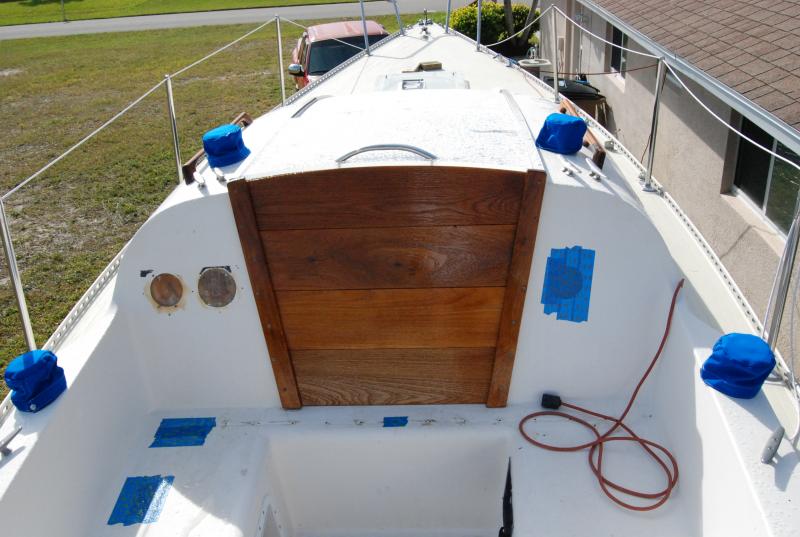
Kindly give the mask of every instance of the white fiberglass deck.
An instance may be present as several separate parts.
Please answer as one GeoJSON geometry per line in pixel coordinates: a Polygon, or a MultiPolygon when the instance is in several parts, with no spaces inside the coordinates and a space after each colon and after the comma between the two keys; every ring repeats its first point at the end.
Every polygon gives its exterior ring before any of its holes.
{"type": "MultiPolygon", "coordinates": [[[[257,119],[244,133],[252,157],[224,170],[227,177],[263,177],[284,172],[335,167],[334,158],[360,146],[379,143],[411,143],[442,157],[438,164],[547,170],[548,176],[507,409],[488,409],[482,406],[320,407],[284,412],[280,403],[225,185],[201,164],[207,187],[179,186],[125,248],[118,269],[55,348],[70,387],[53,406],[36,415],[10,412],[0,427],[0,438],[20,424],[24,429],[0,467],[0,516],[4,533],[27,536],[191,536],[196,537],[495,536],[502,522],[501,504],[507,464],[511,460],[515,536],[794,536],[800,526],[799,455],[784,444],[774,465],[760,464],[760,450],[778,420],[764,393],[749,401],[731,400],[707,388],[697,372],[719,334],[751,329],[734,295],[667,198],[640,191],[637,167],[621,149],[609,152],[600,182],[589,177],[588,150],[565,158],[578,170],[567,176],[561,156],[535,150],[532,138],[555,105],[540,85],[457,36],[445,36],[434,26],[428,41],[417,30],[389,42],[312,89],[294,103],[257,119]],[[527,444],[515,428],[522,416],[539,409],[540,394],[550,390],[573,402],[616,416],[658,347],[673,288],[686,277],[665,351],[626,422],[640,435],[663,444],[675,454],[680,466],[679,484],[664,507],[644,514],[621,509],[602,494],[584,453],[552,453],[527,444]],[[588,323],[563,322],[543,312],[541,297],[545,268],[551,249],[581,245],[597,251],[588,323]],[[144,524],[107,524],[124,482],[129,476],[175,476],[155,522],[144,524]],[[433,59],[465,77],[471,89],[373,93],[379,78],[433,59]],[[200,447],[148,448],[162,418],[215,417],[216,425],[200,447]],[[228,266],[237,283],[236,299],[225,308],[208,308],[196,298],[198,273],[208,266],[228,266]],[[163,271],[178,275],[190,291],[175,311],[158,311],[146,295],[150,277],[163,271]],[[314,95],[334,95],[312,105],[299,118],[290,118],[314,95]],[[408,417],[405,426],[383,427],[384,417],[408,417]],[[517,115],[501,89],[509,90],[525,119],[517,115]]],[[[607,447],[608,474],[628,486],[661,489],[663,474],[632,445],[607,447]]],[[[587,440],[583,429],[545,418],[529,427],[556,444],[587,440]]],[[[352,165],[405,164],[408,156],[390,152],[357,156],[352,165]]],[[[774,400],[788,400],[776,386],[774,400]]]]}

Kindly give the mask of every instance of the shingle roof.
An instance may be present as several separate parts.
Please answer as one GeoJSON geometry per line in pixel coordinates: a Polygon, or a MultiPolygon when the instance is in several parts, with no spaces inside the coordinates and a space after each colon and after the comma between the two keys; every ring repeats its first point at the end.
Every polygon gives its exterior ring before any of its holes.
{"type": "Polygon", "coordinates": [[[592,0],[597,4],[606,9],[654,41],[687,60],[800,131],[800,32],[800,2],[779,0],[605,0],[592,0]]]}

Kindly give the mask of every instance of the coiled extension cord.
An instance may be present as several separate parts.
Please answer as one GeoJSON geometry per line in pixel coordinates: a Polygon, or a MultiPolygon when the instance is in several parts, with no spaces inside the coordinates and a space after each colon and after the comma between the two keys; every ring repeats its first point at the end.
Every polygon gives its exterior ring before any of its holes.
{"type": "Polygon", "coordinates": [[[530,443],[541,448],[558,452],[572,452],[588,449],[589,464],[603,492],[612,500],[624,508],[636,511],[649,511],[658,508],[668,500],[678,480],[678,463],[674,456],[663,446],[650,440],[639,437],[624,421],[630,411],[641,388],[656,364],[665,346],[669,333],[678,295],[684,283],[682,278],[674,291],[664,332],[658,349],[645,372],[639,381],[621,415],[617,418],[562,401],[557,395],[543,394],[541,406],[550,409],[529,414],[519,422],[519,432],[530,443]],[[655,492],[643,492],[630,489],[612,481],[603,475],[603,465],[604,445],[609,442],[636,442],[662,468],[667,479],[667,485],[662,490],[655,492]],[[595,440],[583,444],[572,446],[556,446],[547,444],[535,439],[526,432],[524,427],[529,420],[544,416],[554,416],[566,419],[582,425],[594,434],[595,440]],[[603,434],[591,423],[573,414],[556,410],[561,406],[611,422],[614,424],[603,434]],[[652,502],[644,505],[636,505],[622,499],[621,495],[652,502]],[[620,428],[628,435],[612,435],[620,428]]]}

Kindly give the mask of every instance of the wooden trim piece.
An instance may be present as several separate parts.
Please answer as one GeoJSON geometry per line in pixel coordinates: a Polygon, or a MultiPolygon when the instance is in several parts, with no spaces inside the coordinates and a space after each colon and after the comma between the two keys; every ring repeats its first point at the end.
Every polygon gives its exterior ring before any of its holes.
{"type": "Polygon", "coordinates": [[[521,321],[536,238],[546,180],[546,173],[539,171],[529,171],[525,176],[524,187],[507,285],[503,305],[495,353],[493,372],[487,402],[488,407],[506,407],[513,368],[521,321]]]}
{"type": "Polygon", "coordinates": [[[229,196],[244,256],[272,366],[283,408],[290,409],[297,409],[302,407],[296,379],[292,365],[286,338],[265,254],[256,224],[254,210],[248,182],[242,179],[229,183],[228,188],[229,196]]]}
{"type": "Polygon", "coordinates": [[[251,190],[259,229],[263,231],[313,229],[497,225],[517,223],[524,173],[504,170],[434,166],[389,166],[385,167],[331,169],[272,177],[268,180],[251,182],[251,190]]]}
{"type": "Polygon", "coordinates": [[[381,349],[349,350],[306,350],[292,351],[292,357],[302,398],[305,405],[387,405],[410,404],[478,404],[486,402],[494,357],[494,347],[481,348],[381,349]]]}
{"type": "MultiPolygon", "coordinates": [[[[182,166],[184,176],[184,180],[187,185],[193,183],[194,179],[193,175],[200,160],[205,154],[204,149],[201,148],[185,163],[182,166]]],[[[233,119],[230,123],[234,125],[239,125],[243,130],[254,122],[250,115],[245,112],[242,112],[233,119]]]]}
{"type": "Polygon", "coordinates": [[[505,287],[515,231],[515,225],[457,226],[265,231],[261,234],[270,265],[275,291],[294,290],[466,287],[505,287]]]}
{"type": "Polygon", "coordinates": [[[433,348],[452,347],[493,347],[496,341],[505,292],[503,287],[474,288],[388,289],[307,291],[278,291],[277,295],[287,341],[292,352],[301,349],[433,348]]]}
{"type": "MultiPolygon", "coordinates": [[[[600,169],[602,169],[606,156],[606,150],[588,126],[584,138],[584,145],[588,146],[593,151],[592,160],[600,169]]],[[[561,100],[560,113],[567,113],[576,117],[580,117],[574,106],[570,101],[565,99],[561,100]]]]}

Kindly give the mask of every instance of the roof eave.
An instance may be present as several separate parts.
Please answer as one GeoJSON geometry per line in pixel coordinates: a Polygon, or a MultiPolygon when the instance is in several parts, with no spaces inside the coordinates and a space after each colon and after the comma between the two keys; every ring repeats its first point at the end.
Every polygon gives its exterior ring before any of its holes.
{"type": "Polygon", "coordinates": [[[670,66],[688,77],[764,130],[794,152],[800,155],[800,132],[770,112],[764,109],[718,80],[651,39],[628,24],[606,9],[600,6],[591,0],[577,0],[581,3],[624,32],[651,53],[664,58],[670,66]]]}

